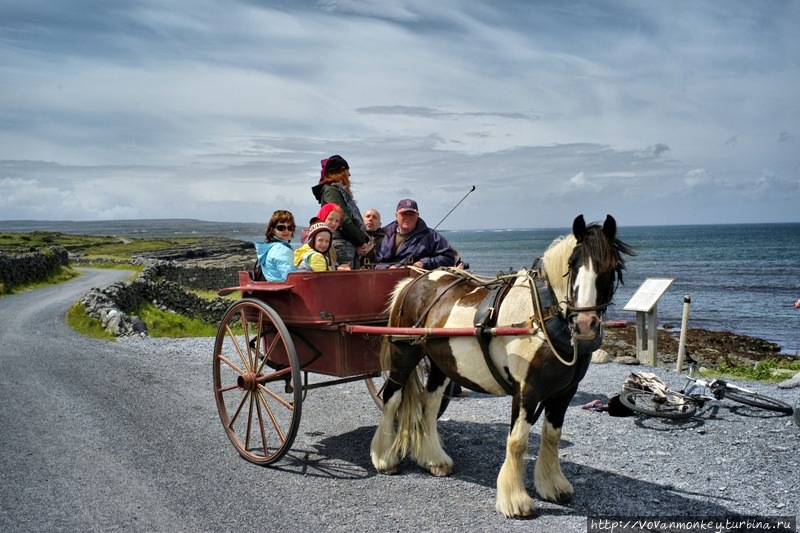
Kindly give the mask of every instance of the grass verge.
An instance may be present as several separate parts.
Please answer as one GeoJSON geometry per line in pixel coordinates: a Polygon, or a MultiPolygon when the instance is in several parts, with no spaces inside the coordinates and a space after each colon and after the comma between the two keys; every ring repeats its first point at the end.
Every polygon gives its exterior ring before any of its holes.
{"type": "Polygon", "coordinates": [[[790,373],[781,373],[780,370],[795,371],[800,371],[800,361],[772,360],[761,361],[754,365],[730,365],[726,363],[722,363],[714,369],[713,373],[728,376],[743,378],[747,380],[779,382],[789,378],[790,373]]]}
{"type": "Polygon", "coordinates": [[[148,334],[153,337],[185,338],[190,337],[212,337],[216,335],[217,326],[210,324],[199,319],[189,317],[172,312],[162,310],[150,304],[146,304],[138,309],[135,313],[141,320],[147,324],[148,334]]]}
{"type": "Polygon", "coordinates": [[[111,341],[116,341],[116,337],[105,330],[102,326],[100,320],[91,317],[86,314],[84,305],[80,302],[77,302],[68,309],[66,316],[66,322],[72,329],[81,334],[96,339],[111,341]]]}

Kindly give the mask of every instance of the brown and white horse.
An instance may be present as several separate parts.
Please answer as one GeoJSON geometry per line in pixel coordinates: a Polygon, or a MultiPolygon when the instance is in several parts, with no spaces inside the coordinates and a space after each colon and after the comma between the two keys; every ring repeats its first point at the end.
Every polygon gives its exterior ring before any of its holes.
{"type": "Polygon", "coordinates": [[[371,459],[378,472],[396,474],[401,456],[410,455],[419,465],[438,477],[452,474],[453,461],[444,451],[437,430],[437,416],[445,389],[451,379],[475,391],[498,395],[513,395],[511,424],[506,447],[506,457],[497,479],[496,510],[509,517],[528,517],[534,514],[534,502],[525,489],[524,458],[532,425],[544,410],[541,444],[534,471],[535,489],[544,500],[563,503],[570,500],[574,490],[560,469],[558,448],[566,410],[589,366],[591,355],[602,340],[602,314],[610,303],[625,266],[622,254],[634,255],[630,247],[616,238],[616,221],[609,215],[602,226],[596,223],[587,226],[581,214],[574,220],[572,234],[557,238],[544,253],[540,270],[523,269],[498,288],[455,270],[436,270],[400,282],[392,294],[388,327],[468,328],[479,324],[500,327],[530,327],[529,335],[495,336],[421,337],[384,342],[382,366],[389,374],[383,394],[384,410],[371,444],[371,459]],[[427,383],[422,383],[417,366],[426,355],[431,365],[427,383]]]}

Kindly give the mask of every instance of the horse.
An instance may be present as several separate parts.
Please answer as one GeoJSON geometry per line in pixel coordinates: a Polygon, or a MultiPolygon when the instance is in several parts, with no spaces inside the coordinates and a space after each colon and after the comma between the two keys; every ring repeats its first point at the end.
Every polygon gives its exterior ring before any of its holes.
{"type": "Polygon", "coordinates": [[[383,394],[384,408],[370,448],[372,462],[378,473],[397,474],[400,459],[408,455],[435,476],[449,476],[454,464],[443,448],[436,426],[442,398],[451,380],[480,393],[513,396],[505,459],[497,478],[496,510],[507,517],[524,518],[535,515],[534,501],[525,489],[524,459],[532,426],[544,411],[539,452],[534,471],[534,486],[541,499],[564,504],[572,499],[573,489],[560,468],[558,449],[566,410],[589,366],[591,354],[602,343],[602,318],[626,269],[623,254],[635,255],[631,248],[617,238],[616,220],[609,214],[603,224],[586,224],[582,214],[573,220],[572,233],[556,238],[532,268],[487,281],[457,269],[436,269],[400,281],[390,295],[388,328],[475,328],[474,336],[420,336],[384,338],[380,362],[388,376],[383,394]],[[492,327],[523,328],[527,333],[516,335],[492,335],[492,327]],[[420,364],[427,355],[429,367],[426,384],[420,364]]]}

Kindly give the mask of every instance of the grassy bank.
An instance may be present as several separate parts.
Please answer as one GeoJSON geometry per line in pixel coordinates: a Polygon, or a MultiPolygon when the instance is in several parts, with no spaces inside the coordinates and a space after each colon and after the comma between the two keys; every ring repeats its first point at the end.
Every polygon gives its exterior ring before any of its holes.
{"type": "Polygon", "coordinates": [[[70,252],[80,253],[88,259],[97,260],[98,263],[107,262],[130,261],[136,254],[170,249],[179,246],[195,244],[203,241],[204,237],[160,238],[126,238],[115,236],[78,235],[55,232],[47,232],[20,233],[0,232],[0,250],[20,253],[52,246],[62,246],[70,252]]]}

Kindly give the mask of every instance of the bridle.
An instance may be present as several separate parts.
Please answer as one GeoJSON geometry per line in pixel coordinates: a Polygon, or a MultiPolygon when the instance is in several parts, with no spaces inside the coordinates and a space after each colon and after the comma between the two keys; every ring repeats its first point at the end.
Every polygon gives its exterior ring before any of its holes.
{"type": "Polygon", "coordinates": [[[590,306],[585,306],[579,307],[572,304],[575,298],[574,289],[574,277],[571,269],[568,274],[568,289],[564,303],[566,312],[566,318],[571,328],[574,328],[574,323],[579,313],[590,312],[597,312],[600,314],[604,313],[611,304],[616,287],[612,291],[607,303],[590,306]]]}
{"type": "Polygon", "coordinates": [[[537,278],[546,280],[547,274],[536,269],[541,259],[537,259],[531,269],[527,272],[534,308],[534,320],[539,321],[539,326],[549,347],[556,358],[564,365],[568,367],[574,366],[578,360],[579,342],[580,338],[576,336],[576,322],[578,314],[584,312],[596,312],[600,314],[604,313],[611,304],[616,287],[613,288],[607,302],[591,306],[576,306],[572,303],[575,299],[573,270],[569,269],[567,275],[568,287],[564,301],[558,303],[563,303],[565,309],[563,313],[557,304],[549,316],[559,315],[560,319],[564,321],[569,329],[570,343],[573,349],[573,357],[570,362],[560,356],[550,337],[546,324],[545,311],[547,307],[542,305],[542,295],[536,282],[537,278]]]}
{"type": "MultiPolygon", "coordinates": [[[[607,303],[595,305],[590,305],[582,307],[577,307],[571,304],[575,299],[575,288],[571,269],[568,275],[567,273],[567,285],[569,289],[567,292],[566,300],[564,302],[566,310],[567,320],[572,323],[571,317],[575,316],[579,313],[587,313],[591,311],[598,311],[601,313],[605,313],[611,303],[610,297],[607,303]]],[[[614,291],[611,291],[611,295],[614,296],[614,291]]]]}

